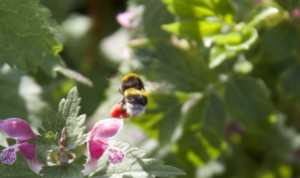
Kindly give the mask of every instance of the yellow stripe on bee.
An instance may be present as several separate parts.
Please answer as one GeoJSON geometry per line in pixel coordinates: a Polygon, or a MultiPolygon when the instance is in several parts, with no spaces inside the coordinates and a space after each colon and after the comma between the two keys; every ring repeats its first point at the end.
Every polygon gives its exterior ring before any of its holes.
{"type": "Polygon", "coordinates": [[[136,74],[134,73],[128,73],[130,74],[126,74],[122,79],[122,81],[126,80],[131,77],[141,78],[136,74]]]}
{"type": "Polygon", "coordinates": [[[130,89],[126,89],[124,93],[124,96],[133,95],[141,95],[145,97],[146,97],[148,96],[147,92],[143,89],[139,90],[134,88],[128,88],[130,89]]]}

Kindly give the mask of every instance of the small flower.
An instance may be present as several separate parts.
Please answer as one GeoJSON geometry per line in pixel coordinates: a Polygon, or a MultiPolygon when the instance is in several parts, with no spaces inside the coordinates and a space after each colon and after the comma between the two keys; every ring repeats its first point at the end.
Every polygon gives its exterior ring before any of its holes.
{"type": "Polygon", "coordinates": [[[136,28],[138,25],[137,21],[134,19],[136,15],[134,12],[126,11],[128,12],[125,12],[118,14],[116,18],[119,24],[124,27],[127,28],[136,28]]]}
{"type": "Polygon", "coordinates": [[[122,128],[123,126],[123,119],[109,118],[110,119],[105,119],[100,121],[96,123],[89,133],[87,135],[88,142],[87,146],[88,152],[88,159],[84,169],[83,172],[84,175],[88,175],[96,169],[97,162],[99,158],[103,155],[107,148],[109,152],[109,156],[108,161],[113,164],[117,163],[122,162],[125,156],[125,153],[121,150],[117,148],[111,147],[109,145],[108,140],[115,136],[122,128]]]}
{"type": "Polygon", "coordinates": [[[125,157],[125,153],[121,150],[117,148],[113,147],[110,147],[109,150],[109,155],[108,159],[110,163],[114,164],[122,162],[125,157]]]}
{"type": "Polygon", "coordinates": [[[15,118],[8,118],[10,119],[2,120],[0,122],[0,130],[2,130],[7,136],[16,140],[18,142],[14,145],[10,146],[2,151],[0,155],[0,160],[2,163],[11,165],[12,164],[16,161],[16,152],[19,151],[25,159],[32,170],[37,173],[40,171],[43,165],[36,159],[36,145],[34,144],[28,143],[27,141],[36,137],[36,136],[32,130],[27,122],[21,119],[15,118]]]}

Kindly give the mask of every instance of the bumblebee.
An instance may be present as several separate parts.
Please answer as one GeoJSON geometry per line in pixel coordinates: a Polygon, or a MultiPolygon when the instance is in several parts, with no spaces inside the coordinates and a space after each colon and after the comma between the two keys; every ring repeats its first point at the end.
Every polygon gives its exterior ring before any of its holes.
{"type": "Polygon", "coordinates": [[[140,115],[144,113],[146,108],[147,102],[147,93],[144,87],[144,83],[138,75],[133,73],[129,73],[123,77],[121,81],[121,85],[119,89],[119,91],[123,96],[122,100],[115,106],[113,108],[111,115],[114,117],[119,117],[121,116],[125,118],[127,117],[140,115]]]}

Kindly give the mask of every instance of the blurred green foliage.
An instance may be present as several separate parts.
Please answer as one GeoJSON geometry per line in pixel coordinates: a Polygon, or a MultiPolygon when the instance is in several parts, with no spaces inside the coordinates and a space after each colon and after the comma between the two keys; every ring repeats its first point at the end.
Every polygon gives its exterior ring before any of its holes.
{"type": "Polygon", "coordinates": [[[97,121],[109,116],[110,108],[123,97],[117,92],[121,75],[130,72],[138,73],[149,85],[149,104],[145,115],[130,119],[125,124],[130,125],[137,125],[139,129],[126,133],[123,139],[146,149],[148,154],[161,159],[168,164],[181,168],[187,173],[187,177],[210,178],[287,178],[300,176],[300,144],[299,140],[300,122],[300,66],[300,0],[132,0],[125,1],[119,0],[103,1],[95,0],[81,1],[40,0],[44,7],[40,8],[39,1],[33,0],[26,2],[23,7],[37,8],[39,13],[34,15],[17,8],[22,2],[9,2],[0,0],[0,42],[2,46],[0,52],[0,92],[0,118],[20,117],[29,121],[37,127],[50,109],[56,109],[57,103],[76,84],[81,97],[82,113],[87,113],[88,127],[97,121]],[[116,20],[116,16],[125,10],[134,15],[128,21],[136,24],[131,27],[121,27],[116,20]],[[83,75],[93,82],[93,87],[82,84],[87,82],[83,75]],[[57,71],[68,77],[58,76],[50,78],[57,71]],[[59,51],[58,46],[63,46],[60,56],[56,55],[59,51]],[[133,140],[142,130],[141,138],[133,140]]]}

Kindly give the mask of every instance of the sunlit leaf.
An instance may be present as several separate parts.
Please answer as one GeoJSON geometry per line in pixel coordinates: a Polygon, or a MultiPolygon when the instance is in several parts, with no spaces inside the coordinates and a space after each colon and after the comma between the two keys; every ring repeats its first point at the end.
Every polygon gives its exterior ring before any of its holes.
{"type": "Polygon", "coordinates": [[[189,40],[198,40],[198,41],[202,40],[202,37],[205,36],[213,35],[219,33],[222,26],[219,22],[207,21],[180,21],[182,22],[177,22],[169,24],[163,25],[162,28],[167,31],[175,35],[185,38],[189,40]]]}
{"type": "Polygon", "coordinates": [[[204,165],[207,161],[215,159],[219,156],[223,148],[223,135],[225,127],[225,121],[226,117],[224,104],[223,103],[218,96],[214,94],[210,94],[210,95],[195,102],[188,111],[182,137],[180,139],[177,144],[178,153],[184,155],[186,160],[190,161],[194,166],[199,166],[204,165]]]}
{"type": "Polygon", "coordinates": [[[210,51],[210,61],[209,66],[210,68],[214,68],[221,64],[222,63],[226,60],[227,60],[235,56],[236,54],[236,52],[234,51],[228,50],[223,47],[218,46],[214,46],[210,51]]]}

